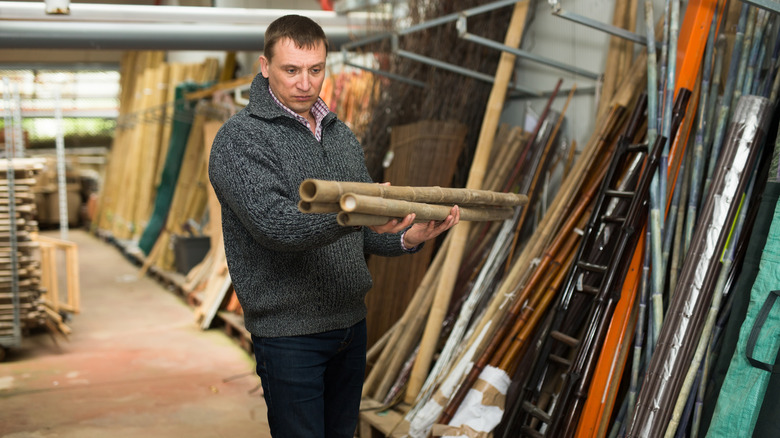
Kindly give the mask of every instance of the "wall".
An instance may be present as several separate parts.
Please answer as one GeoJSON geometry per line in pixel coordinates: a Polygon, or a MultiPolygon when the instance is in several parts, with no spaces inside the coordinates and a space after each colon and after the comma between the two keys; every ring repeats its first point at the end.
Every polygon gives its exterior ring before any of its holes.
{"type": "MultiPolygon", "coordinates": [[[[535,17],[524,38],[522,48],[534,54],[561,61],[576,67],[597,73],[604,72],[610,35],[553,15],[551,6],[545,1],[537,1],[534,9],[535,17]]],[[[566,134],[581,147],[588,140],[595,126],[598,81],[525,60],[519,60],[516,72],[521,84],[545,92],[551,92],[559,78],[564,79],[561,89],[551,108],[557,111],[562,111],[569,91],[575,83],[579,91],[570,104],[566,114],[567,120],[566,134]]],[[[558,2],[563,10],[606,23],[611,24],[615,0],[562,0],[558,2]]],[[[526,117],[533,118],[542,112],[548,98],[514,97],[508,100],[501,121],[512,124],[522,124],[526,117]]],[[[645,35],[644,1],[639,0],[636,34],[645,35]]],[[[654,12],[656,20],[662,16],[664,0],[654,0],[654,12]]]]}

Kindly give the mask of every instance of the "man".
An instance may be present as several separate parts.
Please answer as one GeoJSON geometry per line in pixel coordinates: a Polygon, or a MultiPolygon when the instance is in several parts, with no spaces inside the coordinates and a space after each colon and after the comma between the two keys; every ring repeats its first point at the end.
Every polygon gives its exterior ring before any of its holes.
{"type": "Polygon", "coordinates": [[[223,234],[229,270],[244,313],[246,328],[252,335],[257,371],[263,386],[271,432],[274,437],[352,437],[356,429],[366,358],[365,294],[371,287],[371,278],[365,262],[365,253],[391,257],[416,251],[424,241],[434,238],[459,222],[459,210],[455,206],[446,220],[413,225],[414,214],[376,227],[342,227],[337,224],[335,214],[301,214],[297,208],[299,184],[306,178],[371,182],[364,161],[363,150],[351,130],[330,111],[319,97],[324,78],[328,42],[321,27],[306,17],[291,15],[279,18],[266,28],[264,53],[260,58],[261,71],[251,84],[249,104],[224,124],[213,143],[208,174],[222,207],[223,234]]]}

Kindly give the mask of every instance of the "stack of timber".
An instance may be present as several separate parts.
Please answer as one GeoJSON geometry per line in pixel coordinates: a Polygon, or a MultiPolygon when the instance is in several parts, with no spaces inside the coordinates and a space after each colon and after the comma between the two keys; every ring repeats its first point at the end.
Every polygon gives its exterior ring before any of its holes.
{"type": "Polygon", "coordinates": [[[45,327],[56,333],[66,335],[70,333],[70,329],[63,321],[63,312],[75,312],[77,308],[59,308],[57,297],[53,297],[42,280],[43,270],[39,244],[37,240],[38,224],[35,219],[36,211],[34,194],[32,189],[36,184],[36,178],[45,165],[42,159],[16,158],[4,161],[0,174],[3,180],[0,186],[0,201],[3,213],[0,213],[0,266],[2,270],[0,277],[0,336],[11,336],[14,329],[13,282],[16,281],[18,288],[19,331],[23,332],[38,327],[45,327]],[[9,215],[10,199],[14,200],[15,217],[9,215]],[[12,243],[12,228],[15,229],[16,240],[12,243]],[[16,246],[16,253],[12,253],[12,246],[16,246]],[[8,172],[13,168],[13,176],[8,172]],[[15,259],[16,265],[12,264],[15,259]]]}

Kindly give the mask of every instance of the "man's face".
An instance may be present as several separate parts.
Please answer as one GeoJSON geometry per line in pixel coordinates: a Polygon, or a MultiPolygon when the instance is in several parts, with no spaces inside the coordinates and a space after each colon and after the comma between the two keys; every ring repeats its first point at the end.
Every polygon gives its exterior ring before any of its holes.
{"type": "Polygon", "coordinates": [[[324,81],[325,73],[326,50],[324,45],[321,41],[314,49],[298,48],[290,38],[285,38],[276,42],[273,57],[270,61],[264,56],[260,57],[262,74],[269,80],[270,87],[277,98],[284,104],[298,114],[306,117],[312,107],[318,98],[324,81]]]}

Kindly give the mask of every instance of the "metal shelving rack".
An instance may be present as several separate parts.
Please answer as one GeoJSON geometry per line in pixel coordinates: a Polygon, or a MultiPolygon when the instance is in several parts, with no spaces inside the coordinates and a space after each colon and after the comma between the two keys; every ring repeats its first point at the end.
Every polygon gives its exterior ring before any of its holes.
{"type": "Polygon", "coordinates": [[[12,314],[11,329],[11,334],[0,335],[0,362],[4,359],[8,348],[18,346],[21,342],[21,325],[18,264],[18,245],[16,224],[15,191],[15,170],[12,158],[22,152],[22,144],[20,118],[19,110],[20,106],[18,91],[13,90],[9,78],[3,78],[4,89],[3,93],[6,110],[4,118],[5,126],[5,149],[7,169],[9,233],[10,261],[10,282],[12,314]]]}

